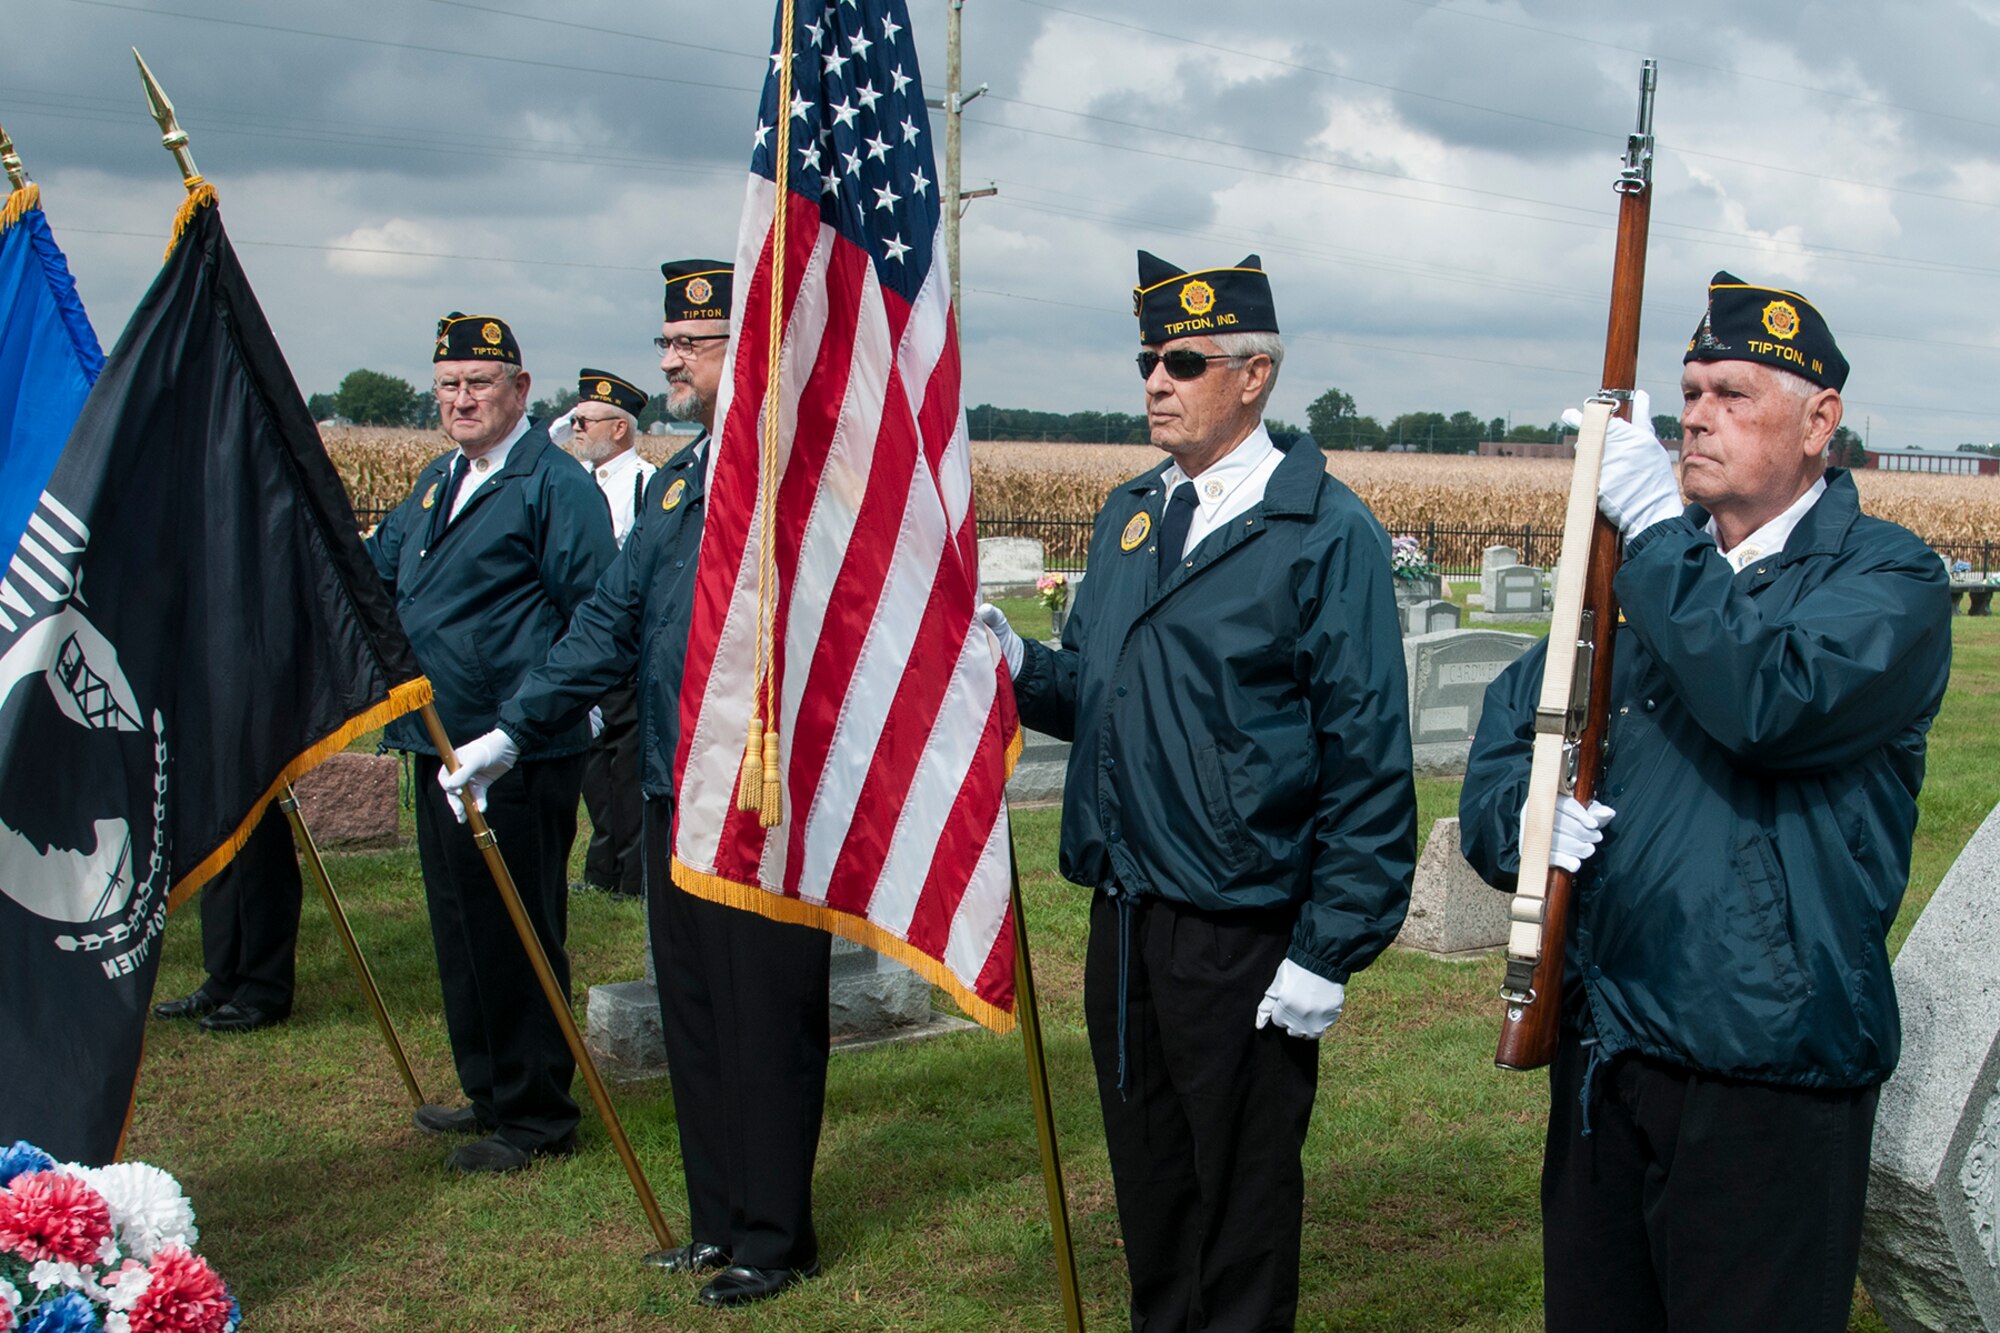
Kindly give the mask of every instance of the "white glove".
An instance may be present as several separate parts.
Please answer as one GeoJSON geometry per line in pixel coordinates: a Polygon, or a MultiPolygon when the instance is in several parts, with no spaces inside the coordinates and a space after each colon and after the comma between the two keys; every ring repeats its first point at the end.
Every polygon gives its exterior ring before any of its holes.
{"type": "Polygon", "coordinates": [[[458,767],[448,773],[441,767],[437,779],[458,822],[466,823],[464,796],[468,791],[474,805],[482,812],[487,808],[486,794],[491,785],[509,771],[519,759],[518,745],[503,731],[495,729],[457,748],[458,767]]]}
{"type": "Polygon", "coordinates": [[[1339,1017],[1344,1004],[1344,985],[1330,981],[1286,959],[1282,962],[1258,1006],[1254,1027],[1261,1029],[1273,1021],[1291,1036],[1316,1041],[1339,1017]]]}
{"type": "Polygon", "coordinates": [[[591,738],[595,740],[600,737],[604,729],[604,718],[602,713],[601,706],[593,706],[588,712],[588,719],[591,738]]]}
{"type": "MultiPolygon", "coordinates": [[[[1679,489],[1674,477],[1671,460],[1652,429],[1649,396],[1642,390],[1633,392],[1631,423],[1614,417],[1608,424],[1597,505],[1627,539],[1662,521],[1677,517],[1683,512],[1679,489]]],[[[1581,411],[1571,408],[1563,413],[1562,420],[1573,428],[1581,427],[1581,411]]]]}
{"type": "MultiPolygon", "coordinates": [[[[1617,812],[1595,800],[1586,808],[1571,795],[1558,796],[1552,830],[1549,866],[1575,872],[1593,854],[1603,835],[1602,831],[1617,812]]],[[[1522,829],[1517,846],[1525,845],[1525,808],[1522,813],[1522,829]]]]}
{"type": "Polygon", "coordinates": [[[573,409],[553,419],[548,425],[548,434],[551,441],[558,448],[566,447],[574,435],[573,409]]]}
{"type": "Polygon", "coordinates": [[[1025,650],[1023,642],[1008,622],[1003,612],[990,603],[981,603],[977,611],[977,618],[986,625],[996,638],[1006,660],[1011,678],[1017,676],[1023,665],[1025,650]]]}

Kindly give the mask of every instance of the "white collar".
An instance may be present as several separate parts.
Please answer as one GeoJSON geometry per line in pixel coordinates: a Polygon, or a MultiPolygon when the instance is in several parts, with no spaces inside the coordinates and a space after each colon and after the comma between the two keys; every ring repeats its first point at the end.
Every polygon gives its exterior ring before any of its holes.
{"type": "Polygon", "coordinates": [[[629,447],[612,459],[589,469],[601,487],[608,487],[627,477],[634,472],[641,469],[643,461],[635,448],[629,447]]]}
{"type": "MultiPolygon", "coordinates": [[[[530,429],[529,417],[524,413],[507,436],[495,447],[479,457],[486,462],[485,468],[475,468],[473,475],[482,478],[495,475],[503,469],[512,448],[530,429]]],[[[465,457],[462,446],[458,451],[461,458],[465,457]]],[[[475,463],[480,460],[470,460],[475,463]]]]}
{"type": "Polygon", "coordinates": [[[1231,451],[1194,478],[1189,478],[1177,462],[1170,465],[1162,479],[1165,492],[1169,497],[1181,482],[1190,481],[1193,486],[1198,509],[1205,515],[1211,515],[1229,500],[1230,496],[1276,454],[1276,448],[1262,421],[1231,451]]]}
{"type": "MultiPolygon", "coordinates": [[[[1828,488],[1823,475],[1785,510],[1746,537],[1729,551],[1721,553],[1735,571],[1740,571],[1755,559],[1781,551],[1794,528],[1828,488]]],[[[1716,520],[1711,516],[1705,528],[1706,532],[1720,543],[1716,520]]]]}

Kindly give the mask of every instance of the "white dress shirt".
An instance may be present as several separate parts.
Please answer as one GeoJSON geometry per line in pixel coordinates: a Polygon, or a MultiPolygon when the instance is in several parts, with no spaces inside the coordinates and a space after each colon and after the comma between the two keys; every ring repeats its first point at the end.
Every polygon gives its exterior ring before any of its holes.
{"type": "Polygon", "coordinates": [[[1180,484],[1191,484],[1195,487],[1196,508],[1180,558],[1193,550],[1204,537],[1261,502],[1269,479],[1283,456],[1272,441],[1262,422],[1232,450],[1195,478],[1189,479],[1176,462],[1163,473],[1162,515],[1165,503],[1180,484]]]}
{"type": "MultiPolygon", "coordinates": [[[[448,521],[455,521],[479,487],[502,470],[513,447],[531,428],[525,413],[509,434],[495,447],[471,462],[453,504],[448,521]]],[[[458,452],[464,458],[462,447],[458,452]]]]}
{"type": "Polygon", "coordinates": [[[628,448],[614,458],[591,469],[593,476],[608,502],[615,541],[621,548],[633,526],[643,501],[644,488],[656,469],[640,457],[635,448],[628,448]]]}
{"type": "MultiPolygon", "coordinates": [[[[1734,547],[1721,553],[1735,571],[1739,572],[1756,559],[1781,552],[1793,528],[1828,489],[1822,476],[1788,508],[1746,537],[1734,547]]],[[[1720,544],[1720,539],[1715,519],[1711,516],[1704,530],[1720,544]]]]}

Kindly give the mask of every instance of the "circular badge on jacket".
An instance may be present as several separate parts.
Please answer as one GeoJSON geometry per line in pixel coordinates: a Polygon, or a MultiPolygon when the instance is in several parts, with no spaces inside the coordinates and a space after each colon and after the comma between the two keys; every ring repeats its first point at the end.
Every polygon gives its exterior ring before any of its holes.
{"type": "Polygon", "coordinates": [[[1120,538],[1121,549],[1126,552],[1132,551],[1145,541],[1150,531],[1151,523],[1149,514],[1142,510],[1134,515],[1124,528],[1120,538]]]}
{"type": "Polygon", "coordinates": [[[662,508],[666,511],[670,511],[678,506],[684,497],[687,489],[687,482],[685,478],[674,480],[663,495],[662,508]]]}

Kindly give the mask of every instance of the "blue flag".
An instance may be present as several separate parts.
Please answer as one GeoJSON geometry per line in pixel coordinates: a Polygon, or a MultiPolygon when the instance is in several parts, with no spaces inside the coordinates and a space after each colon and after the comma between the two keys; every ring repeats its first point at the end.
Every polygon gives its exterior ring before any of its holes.
{"type": "Polygon", "coordinates": [[[74,282],[39,205],[39,191],[32,184],[10,195],[0,216],[0,551],[14,552],[105,358],[75,290],[74,282]]]}

